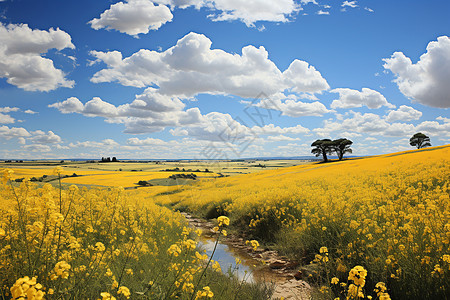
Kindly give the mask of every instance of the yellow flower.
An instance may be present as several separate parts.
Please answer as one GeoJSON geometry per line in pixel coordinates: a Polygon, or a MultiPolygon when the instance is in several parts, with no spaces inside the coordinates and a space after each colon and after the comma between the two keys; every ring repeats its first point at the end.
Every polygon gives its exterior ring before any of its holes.
{"type": "Polygon", "coordinates": [[[174,244],[172,245],[171,245],[167,251],[170,254],[176,257],[180,255],[178,254],[181,254],[181,250],[179,246],[175,244],[174,244]]]}
{"type": "Polygon", "coordinates": [[[230,221],[228,217],[224,216],[220,216],[217,218],[218,222],[218,226],[224,226],[222,225],[229,226],[230,221]]]}
{"type": "Polygon", "coordinates": [[[131,294],[128,288],[124,286],[120,286],[117,292],[117,294],[121,294],[123,295],[128,299],[129,299],[131,294]]]}
{"type": "Polygon", "coordinates": [[[328,250],[327,247],[321,247],[319,251],[321,254],[326,254],[324,253],[328,254],[328,250]]]}
{"type": "Polygon", "coordinates": [[[339,279],[337,277],[333,277],[331,280],[331,284],[338,284],[339,283],[339,279]]]}
{"type": "Polygon", "coordinates": [[[99,252],[104,252],[106,248],[103,243],[99,242],[98,241],[95,245],[95,250],[99,252]]]}
{"type": "Polygon", "coordinates": [[[215,261],[212,265],[213,270],[218,271],[216,272],[221,272],[221,267],[219,263],[220,262],[215,261]]]}
{"type": "Polygon", "coordinates": [[[37,283],[37,277],[30,278],[27,276],[18,279],[10,289],[11,293],[12,299],[28,299],[39,300],[43,299],[45,293],[41,289],[43,288],[41,284],[37,283]]]}
{"type": "Polygon", "coordinates": [[[249,245],[250,244],[254,251],[255,250],[256,250],[258,246],[260,246],[258,242],[259,241],[254,240],[248,241],[248,240],[244,243],[247,245],[249,245]]]}
{"type": "Polygon", "coordinates": [[[364,287],[365,283],[365,279],[367,275],[367,271],[361,266],[355,266],[349,273],[348,280],[352,280],[355,285],[362,287],[364,287]]]}
{"type": "Polygon", "coordinates": [[[102,298],[101,300],[115,300],[117,299],[110,294],[106,292],[103,292],[100,294],[102,298]]]}
{"type": "Polygon", "coordinates": [[[49,277],[53,280],[55,280],[59,277],[65,279],[67,279],[69,276],[69,271],[71,268],[70,264],[69,264],[65,261],[59,261],[55,266],[53,270],[55,272],[49,277]]]}
{"type": "Polygon", "coordinates": [[[60,166],[58,166],[53,169],[53,174],[58,175],[62,173],[63,172],[63,168],[60,166]]]}
{"type": "Polygon", "coordinates": [[[362,288],[354,284],[350,284],[348,290],[348,296],[350,296],[350,300],[351,299],[359,297],[360,298],[364,298],[364,295],[362,291],[362,288]]]}
{"type": "Polygon", "coordinates": [[[5,185],[11,178],[11,177],[14,173],[14,171],[10,169],[6,169],[3,171],[3,175],[2,180],[5,185]]]}

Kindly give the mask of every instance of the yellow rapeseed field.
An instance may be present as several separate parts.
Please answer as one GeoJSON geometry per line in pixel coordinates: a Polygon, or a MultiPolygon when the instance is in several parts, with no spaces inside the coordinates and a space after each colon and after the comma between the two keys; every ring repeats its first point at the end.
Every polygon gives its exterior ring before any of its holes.
{"type": "MultiPolygon", "coordinates": [[[[74,173],[79,176],[73,177],[62,178],[62,182],[68,184],[75,184],[99,186],[110,187],[134,187],[141,180],[146,181],[154,179],[160,179],[167,178],[172,175],[183,173],[190,174],[191,172],[170,172],[150,171],[141,171],[137,172],[129,171],[120,171],[84,170],[76,170],[78,169],[68,168],[63,168],[62,171],[64,175],[71,175],[74,173]]],[[[23,178],[41,177],[45,175],[50,176],[52,173],[52,169],[41,168],[31,168],[13,168],[14,174],[12,175],[12,179],[23,178]]],[[[214,173],[196,172],[192,172],[194,174],[200,178],[205,177],[218,176],[214,173]]]]}
{"type": "Polygon", "coordinates": [[[310,164],[214,180],[180,188],[178,192],[154,197],[156,202],[164,204],[170,203],[176,207],[196,213],[214,215],[214,211],[228,215],[236,229],[274,246],[286,254],[307,263],[312,261],[322,281],[326,278],[325,287],[321,290],[324,294],[338,296],[340,292],[336,285],[330,283],[331,277],[345,285],[348,281],[348,272],[355,266],[362,266],[367,272],[364,289],[357,290],[352,285],[352,293],[370,293],[375,289],[379,290],[386,285],[393,299],[446,299],[450,293],[450,196],[450,145],[325,164],[310,164]],[[327,248],[326,261],[319,251],[323,246],[327,248]]]}
{"type": "MultiPolygon", "coordinates": [[[[120,187],[87,189],[73,185],[67,188],[55,187],[48,183],[41,186],[27,180],[20,183],[12,181],[14,170],[3,170],[0,186],[0,299],[7,299],[171,299],[229,299],[238,295],[246,299],[268,299],[271,290],[240,282],[235,278],[226,277],[220,271],[220,265],[201,252],[197,246],[196,238],[200,233],[186,227],[186,221],[182,215],[148,201],[142,201],[147,190],[125,191],[120,187]]],[[[229,218],[222,216],[218,221],[217,239],[227,232],[222,228],[229,224],[229,218]]],[[[58,167],[55,171],[59,183],[62,168],[58,167]]]]}

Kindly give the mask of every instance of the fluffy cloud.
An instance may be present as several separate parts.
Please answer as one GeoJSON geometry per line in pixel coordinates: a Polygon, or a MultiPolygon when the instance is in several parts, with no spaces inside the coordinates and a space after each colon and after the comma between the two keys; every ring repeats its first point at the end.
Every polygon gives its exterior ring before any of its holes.
{"type": "Polygon", "coordinates": [[[108,123],[124,123],[126,128],[124,132],[135,134],[155,132],[164,130],[165,127],[171,127],[195,124],[200,122],[201,115],[198,108],[192,108],[187,110],[183,110],[185,106],[181,100],[175,97],[171,97],[158,93],[158,91],[152,88],[148,88],[142,94],[137,95],[133,102],[117,106],[105,101],[98,97],[95,97],[84,104],[77,97],[70,97],[64,101],[51,104],[49,107],[56,108],[63,114],[78,113],[90,117],[104,117],[108,123]]]}
{"type": "Polygon", "coordinates": [[[164,24],[171,21],[173,16],[169,8],[164,5],[154,5],[152,1],[148,0],[129,0],[126,2],[119,2],[110,6],[110,8],[102,13],[99,18],[95,18],[89,22],[93,28],[97,30],[103,28],[117,30],[124,33],[135,36],[139,34],[145,34],[149,32],[149,30],[157,30],[164,24]]]}
{"type": "MultiPolygon", "coordinates": [[[[293,0],[280,0],[276,1],[268,0],[255,0],[251,1],[245,0],[168,0],[155,0],[154,2],[168,5],[172,8],[178,7],[185,8],[192,6],[198,9],[205,7],[213,12],[208,17],[214,21],[232,21],[237,20],[241,21],[250,27],[253,27],[255,22],[261,21],[278,22],[288,22],[302,7],[293,0]]],[[[317,4],[315,0],[301,0],[302,5],[310,2],[317,4]]]]}
{"type": "Polygon", "coordinates": [[[427,47],[427,52],[421,56],[418,62],[413,64],[410,58],[406,57],[402,52],[395,52],[390,58],[384,59],[384,68],[392,71],[396,76],[395,80],[401,92],[415,102],[418,102],[424,105],[441,108],[450,108],[450,86],[449,82],[450,74],[450,38],[446,36],[441,36],[435,41],[430,42],[427,47]]]}
{"type": "MultiPolygon", "coordinates": [[[[20,109],[17,107],[0,107],[0,123],[7,124],[11,124],[16,122],[15,118],[11,117],[9,114],[9,113],[14,112],[20,112],[20,109]]],[[[26,110],[22,112],[28,114],[35,114],[37,113],[31,110],[26,110]]],[[[19,122],[21,122],[20,119],[19,122]]]]}
{"type": "Polygon", "coordinates": [[[15,122],[15,119],[9,115],[4,114],[0,113],[0,123],[7,124],[11,124],[15,122]]]}
{"type": "Polygon", "coordinates": [[[414,133],[415,129],[414,125],[403,123],[389,123],[377,114],[367,113],[362,114],[358,112],[351,112],[352,116],[338,121],[325,120],[322,128],[312,129],[319,135],[325,137],[329,137],[332,132],[343,132],[356,133],[386,136],[408,136],[414,133]]]}
{"type": "Polygon", "coordinates": [[[71,41],[70,35],[59,29],[52,28],[48,31],[36,30],[31,29],[25,24],[16,25],[12,24],[6,26],[0,23],[0,78],[7,78],[7,82],[20,88],[29,91],[48,91],[53,90],[59,87],[72,87],[74,82],[66,79],[64,73],[60,70],[55,68],[52,60],[42,57],[49,49],[54,49],[61,50],[67,48],[75,48],[71,41]]]}
{"type": "Polygon", "coordinates": [[[32,131],[32,136],[28,140],[36,144],[52,144],[61,143],[62,141],[60,137],[53,132],[49,130],[46,134],[44,131],[38,130],[33,132],[32,131]]]}
{"type": "Polygon", "coordinates": [[[334,109],[339,108],[355,108],[365,106],[372,109],[376,109],[384,106],[392,108],[395,108],[395,106],[389,103],[384,96],[380,93],[374,90],[367,88],[362,88],[361,93],[360,91],[347,88],[339,88],[329,91],[335,93],[339,93],[339,99],[333,101],[330,107],[334,109]]]}
{"type": "Polygon", "coordinates": [[[431,137],[436,136],[445,136],[450,137],[450,119],[448,118],[439,117],[435,119],[438,121],[425,121],[417,125],[416,130],[416,131],[426,133],[424,134],[429,134],[431,137]]]}
{"type": "Polygon", "coordinates": [[[57,108],[60,112],[64,114],[73,113],[80,113],[84,110],[84,106],[82,102],[80,101],[75,97],[71,97],[66,100],[62,102],[59,102],[49,105],[49,107],[57,108]]]}
{"type": "Polygon", "coordinates": [[[29,114],[35,114],[39,113],[32,110],[28,109],[24,111],[24,113],[29,114]]]}
{"type": "Polygon", "coordinates": [[[0,137],[7,140],[14,138],[22,138],[31,136],[31,134],[24,128],[18,127],[14,127],[10,128],[7,126],[0,126],[0,137]]]}
{"type": "Polygon", "coordinates": [[[205,115],[201,116],[200,123],[182,128],[176,128],[169,131],[175,136],[186,136],[193,137],[199,140],[218,141],[232,144],[256,138],[256,134],[248,127],[233,119],[231,115],[217,112],[212,112],[205,115]]]}
{"type": "Polygon", "coordinates": [[[242,103],[245,103],[249,106],[254,106],[268,110],[275,110],[280,111],[282,115],[293,117],[310,116],[321,116],[326,113],[331,112],[323,104],[317,101],[313,102],[304,102],[297,100],[300,98],[308,98],[308,94],[301,95],[299,96],[292,94],[286,96],[284,93],[278,93],[270,97],[261,98],[259,101],[255,102],[246,101],[242,101],[242,103]]]}
{"type": "Polygon", "coordinates": [[[419,120],[423,113],[411,107],[405,105],[401,105],[397,110],[390,111],[388,115],[386,116],[386,120],[389,122],[400,121],[404,121],[419,120]]]}
{"type": "Polygon", "coordinates": [[[4,113],[15,112],[19,111],[20,109],[16,107],[0,107],[0,113],[4,113]]]}
{"type": "Polygon", "coordinates": [[[79,113],[91,117],[117,118],[124,117],[148,118],[155,117],[161,113],[182,111],[185,105],[180,99],[162,95],[152,88],[148,88],[141,94],[136,96],[135,100],[131,103],[117,106],[104,101],[99,97],[95,97],[84,104],[77,97],[71,97],[62,102],[57,102],[48,106],[58,109],[62,113],[66,114],[71,113],[79,113]]]}
{"type": "Polygon", "coordinates": [[[290,65],[287,70],[283,72],[285,83],[291,90],[295,92],[302,93],[306,92],[313,93],[318,92],[329,89],[329,86],[325,79],[321,76],[320,72],[316,70],[313,66],[310,66],[307,62],[298,60],[294,60],[290,65]]]}
{"type": "Polygon", "coordinates": [[[157,85],[161,94],[189,97],[200,93],[219,94],[230,94],[248,98],[254,97],[262,92],[270,96],[286,89],[291,89],[296,92],[319,93],[329,88],[327,82],[315,68],[302,61],[296,60],[292,62],[288,69],[282,73],[268,57],[268,52],[262,47],[247,46],[242,49],[242,55],[228,53],[219,49],[211,49],[211,40],[203,35],[191,32],[179,40],[176,45],[163,52],[159,52],[143,49],[124,59],[119,51],[105,52],[92,51],[91,54],[106,64],[107,68],[95,73],[91,81],[95,83],[116,81],[127,86],[143,87],[157,85]]]}
{"type": "Polygon", "coordinates": [[[221,11],[221,14],[213,14],[209,17],[214,21],[222,21],[239,20],[243,22],[248,26],[254,26],[254,23],[258,21],[285,22],[289,22],[289,17],[300,10],[302,8],[292,0],[280,0],[276,1],[268,0],[256,0],[252,1],[244,0],[236,0],[232,1],[226,0],[212,0],[214,1],[209,1],[215,10],[221,11]]]}
{"type": "Polygon", "coordinates": [[[387,102],[386,98],[380,93],[374,90],[367,88],[362,88],[362,91],[354,90],[346,88],[339,88],[329,91],[335,93],[339,93],[339,99],[332,102],[331,107],[332,109],[341,108],[353,108],[365,106],[372,109],[376,109],[385,106],[392,108],[396,107],[395,106],[387,102]]]}
{"type": "MultiPolygon", "coordinates": [[[[207,17],[214,21],[241,21],[249,27],[255,27],[255,23],[260,21],[277,22],[287,22],[291,20],[297,12],[301,10],[301,5],[294,0],[280,0],[276,1],[268,0],[254,0],[252,1],[242,0],[154,0],[127,0],[112,5],[98,17],[89,22],[94,29],[104,28],[117,30],[124,33],[135,36],[139,34],[145,34],[152,30],[156,30],[166,23],[171,21],[173,16],[168,6],[173,10],[176,8],[180,8],[184,9],[192,6],[198,9],[203,7],[208,9],[212,13],[207,17]]],[[[315,0],[301,0],[302,4],[312,3],[317,4],[315,0]]]]}

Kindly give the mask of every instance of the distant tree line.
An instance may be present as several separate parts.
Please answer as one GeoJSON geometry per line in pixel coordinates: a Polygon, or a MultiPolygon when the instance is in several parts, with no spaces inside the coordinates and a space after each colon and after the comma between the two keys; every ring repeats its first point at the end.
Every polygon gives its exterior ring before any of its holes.
{"type": "Polygon", "coordinates": [[[119,161],[115,158],[117,157],[112,157],[112,159],[109,157],[102,157],[100,162],[117,162],[119,161]]]}

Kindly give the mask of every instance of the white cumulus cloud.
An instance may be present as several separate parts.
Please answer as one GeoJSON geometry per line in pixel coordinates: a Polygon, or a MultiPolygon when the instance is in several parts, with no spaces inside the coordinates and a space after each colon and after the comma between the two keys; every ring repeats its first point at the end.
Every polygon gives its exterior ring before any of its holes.
{"type": "Polygon", "coordinates": [[[19,127],[11,127],[11,128],[7,126],[0,126],[0,137],[7,140],[14,138],[23,138],[31,136],[31,135],[25,128],[19,127]]]}
{"type": "Polygon", "coordinates": [[[131,35],[136,36],[139,34],[146,34],[151,30],[157,30],[164,24],[172,20],[173,16],[169,8],[163,4],[155,5],[151,0],[129,0],[125,2],[119,2],[110,6],[110,8],[102,13],[99,18],[95,18],[89,22],[92,28],[97,30],[103,28],[112,29],[131,35]]]}
{"type": "Polygon", "coordinates": [[[329,88],[328,84],[319,71],[305,62],[298,60],[294,60],[286,71],[281,72],[272,60],[268,59],[268,53],[264,47],[245,46],[241,55],[229,53],[219,49],[211,49],[212,41],[204,35],[191,32],[179,40],[176,45],[163,52],[159,52],[143,49],[124,59],[119,51],[105,52],[94,51],[90,53],[105,63],[108,67],[95,73],[91,81],[95,83],[116,81],[127,86],[143,87],[157,85],[160,93],[174,96],[187,97],[202,93],[235,95],[250,99],[263,92],[269,96],[287,89],[291,89],[296,92],[319,93],[329,88]]]}
{"type": "Polygon", "coordinates": [[[15,123],[15,119],[9,115],[1,113],[0,114],[0,123],[6,124],[10,124],[15,123]]]}
{"type": "Polygon", "coordinates": [[[32,132],[32,137],[26,139],[36,144],[50,144],[61,143],[62,139],[52,131],[48,131],[47,133],[41,130],[37,130],[37,131],[32,132]]]}
{"type": "Polygon", "coordinates": [[[333,101],[330,108],[355,108],[365,106],[372,109],[376,109],[384,106],[394,108],[395,106],[389,103],[384,96],[380,93],[374,90],[367,88],[362,88],[361,93],[360,91],[347,88],[339,88],[329,91],[335,93],[339,93],[339,99],[333,101]]]}
{"type": "Polygon", "coordinates": [[[395,80],[401,92],[412,100],[431,107],[446,108],[450,107],[450,47],[450,38],[447,36],[441,36],[435,41],[430,42],[427,47],[427,52],[421,56],[417,63],[412,63],[411,59],[407,57],[401,52],[396,52],[389,58],[384,59],[384,68],[393,72],[396,76],[395,80]]]}
{"type": "Polygon", "coordinates": [[[251,1],[245,0],[213,0],[208,3],[212,8],[221,12],[218,14],[213,14],[209,17],[214,21],[222,21],[239,20],[243,22],[248,26],[254,26],[254,23],[258,21],[283,22],[288,22],[290,16],[299,11],[302,8],[293,0],[279,0],[275,1],[269,0],[255,0],[251,1]]]}
{"type": "Polygon", "coordinates": [[[350,112],[352,115],[342,120],[334,121],[325,119],[323,128],[316,128],[312,130],[319,135],[325,137],[329,137],[332,132],[341,132],[355,133],[385,136],[409,136],[413,134],[415,130],[414,125],[405,123],[390,123],[378,115],[371,113],[366,113],[362,114],[358,112],[350,112]]]}
{"type": "Polygon", "coordinates": [[[411,107],[405,105],[401,105],[397,110],[390,111],[388,115],[386,116],[386,120],[389,122],[400,121],[404,121],[419,120],[423,113],[411,107]]]}
{"type": "Polygon", "coordinates": [[[52,28],[47,31],[34,29],[29,28],[27,24],[13,24],[5,25],[0,23],[0,78],[6,78],[8,83],[28,91],[48,91],[53,90],[59,87],[73,87],[74,82],[65,78],[65,74],[60,70],[55,68],[52,59],[42,57],[49,49],[54,49],[61,50],[67,48],[72,49],[76,47],[72,44],[70,35],[58,28],[56,30],[52,28]]]}
{"type": "Polygon", "coordinates": [[[167,127],[180,126],[198,123],[201,117],[200,111],[196,108],[191,108],[184,111],[185,105],[179,98],[160,94],[153,88],[147,88],[142,94],[136,95],[135,100],[130,103],[117,106],[105,101],[98,97],[95,97],[83,104],[77,97],[71,97],[61,102],[57,102],[49,105],[49,107],[56,108],[63,114],[78,113],[90,117],[100,117],[105,118],[108,123],[124,123],[126,128],[124,132],[134,134],[154,132],[160,131],[167,127]]]}

